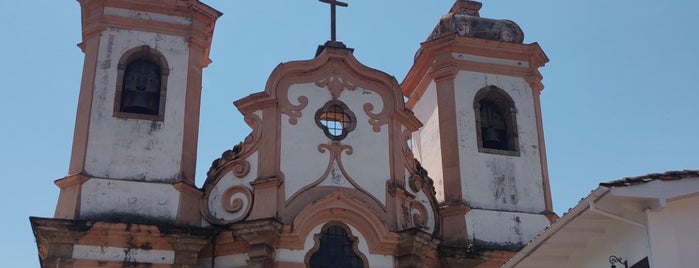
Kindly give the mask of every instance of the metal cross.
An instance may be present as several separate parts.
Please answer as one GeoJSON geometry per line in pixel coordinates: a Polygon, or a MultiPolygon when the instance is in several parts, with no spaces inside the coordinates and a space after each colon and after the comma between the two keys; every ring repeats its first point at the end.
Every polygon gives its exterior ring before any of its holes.
{"type": "Polygon", "coordinates": [[[335,42],[336,40],[336,6],[346,7],[349,5],[346,3],[335,0],[320,0],[318,1],[330,4],[331,8],[331,42],[335,42]]]}

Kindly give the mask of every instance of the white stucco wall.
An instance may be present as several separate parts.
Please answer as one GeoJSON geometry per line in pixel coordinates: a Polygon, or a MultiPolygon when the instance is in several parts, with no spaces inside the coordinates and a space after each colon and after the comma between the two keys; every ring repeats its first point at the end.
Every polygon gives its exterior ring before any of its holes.
{"type": "Polygon", "coordinates": [[[652,267],[696,267],[699,262],[699,232],[696,231],[699,224],[699,196],[695,196],[697,195],[674,201],[668,201],[666,208],[658,211],[646,211],[648,222],[648,236],[650,240],[651,255],[650,260],[652,267]]]}
{"type": "Polygon", "coordinates": [[[465,216],[468,234],[470,239],[484,242],[499,246],[507,246],[520,247],[525,245],[545,228],[549,225],[549,221],[543,214],[535,214],[488,210],[472,209],[465,216]]]}
{"type": "Polygon", "coordinates": [[[545,211],[545,207],[536,117],[532,90],[527,82],[521,78],[471,72],[460,71],[455,80],[455,90],[459,152],[462,183],[462,191],[465,201],[473,208],[504,210],[538,213],[545,211]],[[509,156],[496,154],[482,153],[478,152],[477,133],[475,119],[475,113],[473,104],[475,95],[480,89],[490,85],[498,87],[508,93],[515,103],[520,156],[509,156]]]}
{"type": "Polygon", "coordinates": [[[425,125],[417,131],[413,132],[412,143],[412,149],[415,156],[421,163],[424,168],[429,172],[429,176],[433,179],[436,192],[437,200],[444,201],[444,185],[442,169],[442,163],[439,130],[439,122],[436,91],[436,86],[434,82],[431,82],[418,103],[412,108],[415,116],[425,125]]]}
{"type": "Polygon", "coordinates": [[[216,257],[214,261],[214,265],[212,266],[211,258],[202,259],[198,262],[201,268],[229,268],[248,267],[247,260],[248,262],[249,258],[247,254],[236,254],[234,255],[230,255],[220,256],[216,257]]]}
{"type": "MultiPolygon", "coordinates": [[[[327,150],[321,153],[318,149],[318,144],[331,144],[331,139],[325,136],[323,130],[318,127],[315,122],[315,113],[331,99],[331,94],[327,89],[318,87],[313,83],[291,85],[289,89],[288,98],[292,104],[298,104],[297,100],[299,96],[305,96],[308,100],[307,106],[301,111],[302,115],[295,126],[289,123],[289,116],[282,114],[281,123],[281,169],[285,176],[284,188],[288,198],[323,175],[329,164],[330,154],[327,150]]],[[[358,88],[354,90],[344,90],[338,99],[346,104],[355,115],[357,121],[356,128],[351,132],[339,143],[352,146],[352,153],[348,155],[344,150],[341,155],[341,162],[349,177],[355,181],[358,185],[382,202],[385,202],[385,184],[390,175],[388,137],[388,128],[385,124],[378,133],[373,131],[369,121],[369,117],[363,110],[364,104],[370,103],[375,107],[374,112],[382,111],[383,106],[380,96],[374,92],[358,88]]],[[[324,184],[342,187],[353,187],[348,183],[324,182],[324,184]]]]}
{"type": "Polygon", "coordinates": [[[179,176],[182,148],[185,90],[187,82],[188,59],[189,49],[183,37],[121,29],[109,28],[100,37],[98,62],[96,71],[85,166],[87,173],[96,177],[139,180],[168,180],[173,181],[179,176]],[[131,48],[147,45],[159,51],[166,59],[170,68],[167,84],[166,102],[163,122],[113,117],[114,104],[117,80],[117,66],[122,54],[131,48]]]}
{"type": "MultiPolygon", "coordinates": [[[[600,267],[610,267],[609,258],[612,254],[628,261],[629,267],[642,259],[648,255],[648,242],[646,232],[643,228],[618,221],[614,221],[613,223],[606,226],[604,235],[595,236],[595,239],[588,241],[585,248],[577,249],[576,254],[572,254],[565,267],[595,268],[600,267]]],[[[659,266],[650,266],[653,267],[694,267],[692,266],[682,266],[663,265],[659,266]]],[[[618,268],[623,266],[617,265],[618,268]]]]}
{"type": "MultiPolygon", "coordinates": [[[[301,250],[277,249],[277,261],[281,262],[304,263],[306,254],[312,249],[315,243],[314,239],[313,239],[316,234],[320,233],[325,223],[323,223],[315,227],[306,238],[304,244],[304,248],[301,250]]],[[[370,254],[368,248],[365,237],[357,229],[350,225],[348,225],[351,231],[351,235],[352,235],[358,238],[358,250],[366,257],[370,267],[385,268],[390,268],[394,267],[393,260],[393,256],[370,254]]]]}
{"type": "Polygon", "coordinates": [[[104,7],[104,15],[113,15],[128,18],[134,18],[142,20],[160,22],[164,22],[174,24],[191,25],[192,21],[191,18],[175,16],[143,11],[118,8],[110,7],[104,7]]]}
{"type": "Polygon", "coordinates": [[[80,214],[81,218],[92,218],[94,217],[107,218],[120,215],[146,216],[151,219],[174,220],[177,214],[180,193],[170,184],[151,183],[131,181],[103,179],[95,179],[93,178],[84,183],[81,190],[82,192],[80,203],[80,214]]]}
{"type": "Polygon", "coordinates": [[[131,248],[109,247],[100,246],[74,245],[72,254],[72,258],[79,260],[90,260],[107,261],[130,262],[147,263],[158,264],[173,264],[175,260],[175,252],[171,250],[161,250],[145,249],[131,248]]]}

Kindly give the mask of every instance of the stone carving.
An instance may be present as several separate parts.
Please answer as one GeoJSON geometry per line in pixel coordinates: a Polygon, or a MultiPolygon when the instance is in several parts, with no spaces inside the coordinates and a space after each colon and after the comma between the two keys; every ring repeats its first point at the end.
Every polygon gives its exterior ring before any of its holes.
{"type": "Polygon", "coordinates": [[[373,113],[374,108],[373,104],[369,103],[365,103],[363,107],[364,112],[371,118],[368,121],[371,126],[372,124],[372,130],[375,132],[380,132],[382,125],[389,123],[389,109],[387,108],[385,103],[382,111],[378,113],[373,113]]]}
{"type": "Polygon", "coordinates": [[[243,178],[249,173],[250,169],[250,165],[248,161],[244,160],[236,160],[231,163],[232,168],[232,172],[235,176],[239,178],[243,178]]]}
{"type": "Polygon", "coordinates": [[[250,165],[246,158],[254,152],[257,148],[257,144],[262,133],[262,121],[256,114],[250,114],[244,118],[245,122],[252,128],[252,132],[240,143],[235,146],[230,150],[226,150],[218,159],[214,160],[207,174],[208,178],[218,174],[226,173],[223,171],[232,170],[235,176],[239,178],[245,177],[250,172],[250,165]]]}
{"type": "Polygon", "coordinates": [[[249,212],[252,206],[253,200],[252,192],[247,188],[243,186],[232,186],[224,191],[221,198],[221,203],[222,207],[225,211],[233,214],[232,217],[226,217],[225,223],[231,223],[236,222],[245,218],[249,212]]]}
{"type": "Polygon", "coordinates": [[[427,209],[424,204],[423,204],[419,201],[415,200],[410,203],[410,211],[412,218],[412,222],[415,227],[422,228],[427,228],[428,216],[429,218],[427,209]]]}
{"type": "Polygon", "coordinates": [[[341,96],[342,91],[347,90],[356,90],[357,86],[348,79],[340,70],[344,69],[339,62],[332,61],[329,66],[325,67],[330,70],[327,75],[323,76],[321,80],[315,82],[316,85],[321,88],[326,87],[330,92],[332,96],[333,100],[337,100],[341,96]]]}
{"type": "Polygon", "coordinates": [[[288,123],[295,126],[298,122],[298,120],[302,115],[301,109],[302,110],[307,106],[308,102],[307,97],[303,96],[299,96],[297,99],[298,104],[293,104],[290,102],[280,102],[279,105],[281,112],[288,115],[290,117],[288,123]]]}
{"type": "Polygon", "coordinates": [[[515,22],[508,20],[499,20],[480,17],[479,10],[483,4],[473,1],[459,1],[448,14],[444,15],[427,40],[432,40],[456,33],[460,36],[482,39],[521,44],[524,40],[524,35],[522,30],[515,22]]]}
{"type": "Polygon", "coordinates": [[[355,85],[347,79],[343,77],[339,76],[330,76],[317,81],[315,84],[320,87],[327,87],[331,94],[334,100],[338,99],[341,94],[343,90],[356,90],[357,86],[355,85]]]}

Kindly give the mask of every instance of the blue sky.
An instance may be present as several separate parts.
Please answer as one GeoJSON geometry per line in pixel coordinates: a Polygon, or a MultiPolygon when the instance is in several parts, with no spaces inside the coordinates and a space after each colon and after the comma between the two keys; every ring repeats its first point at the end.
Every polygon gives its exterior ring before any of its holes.
{"type": "MultiPolygon", "coordinates": [[[[695,1],[618,0],[614,1],[502,0],[484,2],[482,17],[514,19],[525,32],[525,43],[538,42],[551,60],[542,70],[545,87],[541,98],[550,176],[555,210],[561,214],[590,192],[601,181],[670,170],[699,169],[699,91],[694,78],[699,77],[699,40],[696,32],[699,4],[695,1]]],[[[8,267],[38,267],[37,250],[28,220],[29,216],[52,217],[59,191],[52,181],[67,174],[83,57],[76,45],[81,41],[80,10],[78,2],[49,0],[19,1],[0,0],[0,25],[4,25],[4,37],[0,45],[0,78],[2,82],[0,113],[3,127],[0,133],[0,165],[4,186],[0,191],[0,200],[6,213],[1,226],[7,231],[0,249],[0,255],[8,267]]],[[[271,70],[280,62],[312,58],[317,46],[329,38],[329,7],[315,0],[263,1],[210,0],[205,2],[225,13],[217,23],[211,53],[212,64],[204,72],[197,179],[201,185],[211,161],[243,139],[250,131],[231,102],[262,89],[271,70]]],[[[371,1],[349,1],[349,8],[338,9],[338,39],[355,49],[355,56],[364,64],[391,74],[400,82],[411,66],[415,52],[453,2],[449,0],[391,0],[371,1]]]]}

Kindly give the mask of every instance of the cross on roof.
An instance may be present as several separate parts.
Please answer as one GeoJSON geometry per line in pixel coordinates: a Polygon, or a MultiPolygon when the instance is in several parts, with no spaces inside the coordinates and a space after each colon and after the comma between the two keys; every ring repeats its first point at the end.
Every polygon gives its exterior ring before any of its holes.
{"type": "Polygon", "coordinates": [[[330,4],[331,10],[331,42],[336,42],[336,6],[346,7],[349,5],[346,3],[335,0],[320,0],[318,1],[330,4]]]}

